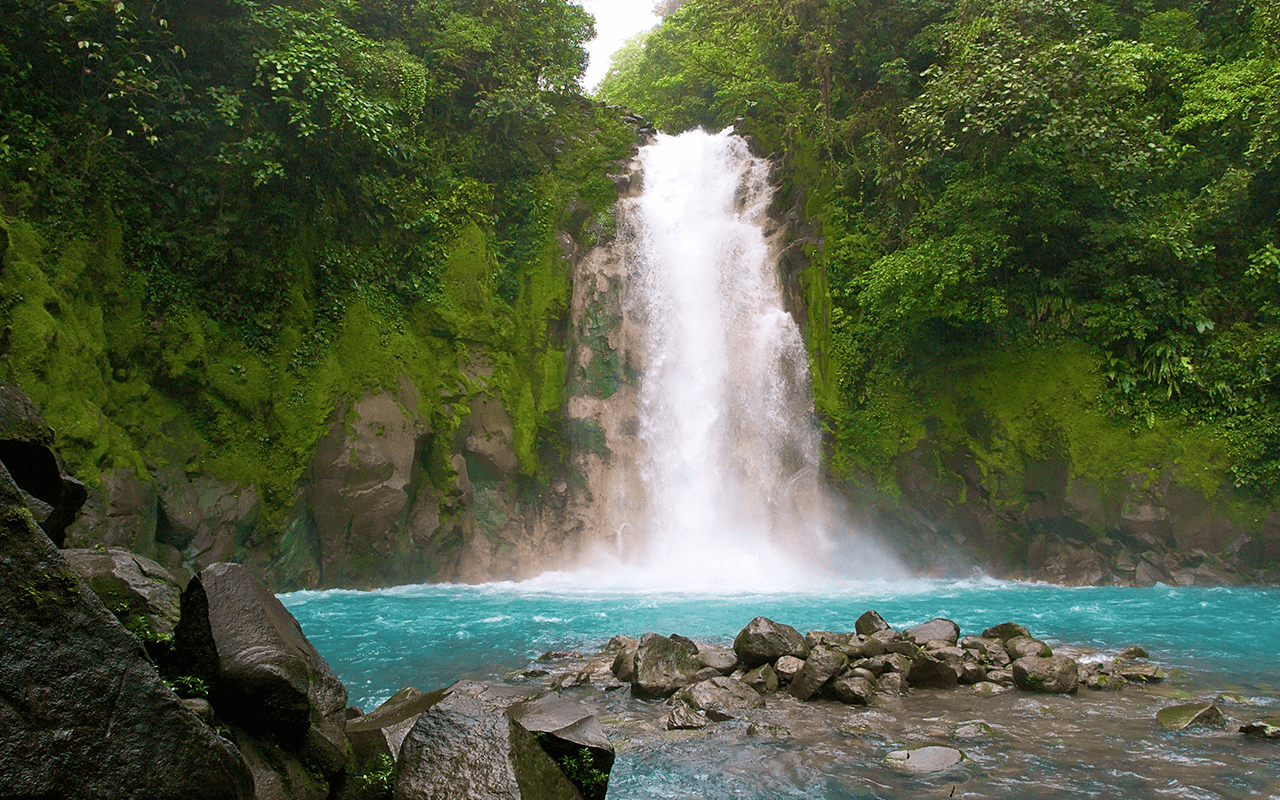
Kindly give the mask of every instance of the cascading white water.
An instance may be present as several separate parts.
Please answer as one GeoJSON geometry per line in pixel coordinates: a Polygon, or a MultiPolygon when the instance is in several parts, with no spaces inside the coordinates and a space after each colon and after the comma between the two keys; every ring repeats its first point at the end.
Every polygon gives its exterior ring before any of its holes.
{"type": "Polygon", "coordinates": [[[644,562],[668,575],[759,584],[770,576],[790,579],[825,548],[823,495],[819,485],[819,438],[814,423],[807,353],[797,325],[785,309],[774,257],[764,231],[771,194],[768,163],[751,155],[745,141],[727,131],[715,135],[696,130],[677,136],[660,135],[640,152],[643,191],[624,211],[627,272],[626,309],[640,334],[639,434],[643,447],[639,466],[649,509],[641,531],[644,562]]]}

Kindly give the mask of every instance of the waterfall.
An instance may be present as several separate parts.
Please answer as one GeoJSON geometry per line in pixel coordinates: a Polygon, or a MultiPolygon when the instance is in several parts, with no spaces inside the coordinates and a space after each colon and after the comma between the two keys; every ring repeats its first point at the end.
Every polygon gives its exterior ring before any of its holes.
{"type": "Polygon", "coordinates": [[[818,559],[827,546],[824,522],[827,514],[820,482],[820,442],[814,420],[807,351],[797,324],[784,308],[775,250],[764,233],[771,194],[768,162],[752,156],[745,141],[728,130],[714,135],[696,129],[678,136],[660,135],[639,154],[642,192],[624,203],[621,235],[627,274],[624,308],[638,334],[639,386],[637,412],[640,447],[636,465],[646,498],[645,518],[632,521],[641,563],[664,574],[700,579],[764,580],[772,574],[804,572],[803,561],[818,559]]]}

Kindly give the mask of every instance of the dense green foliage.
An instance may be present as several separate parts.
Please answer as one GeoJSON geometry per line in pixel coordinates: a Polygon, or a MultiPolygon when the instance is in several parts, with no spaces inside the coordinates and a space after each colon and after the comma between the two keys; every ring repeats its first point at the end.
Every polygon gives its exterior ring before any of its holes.
{"type": "Polygon", "coordinates": [[[522,473],[535,480],[558,440],[569,280],[555,237],[608,208],[615,198],[609,163],[630,153],[635,131],[577,92],[593,21],[580,7],[560,0],[329,0],[274,2],[247,0],[10,0],[0,15],[0,303],[4,326],[0,380],[16,380],[45,410],[73,467],[92,482],[101,470],[172,463],[260,489],[277,515],[291,505],[296,482],[337,399],[409,376],[421,391],[420,410],[446,443],[466,412],[446,403],[480,353],[495,373],[486,386],[513,415],[522,473]]]}
{"type": "Polygon", "coordinates": [[[789,154],[784,201],[804,197],[806,214],[820,222],[824,245],[812,253],[820,269],[806,283],[820,409],[832,423],[834,466],[844,473],[881,470],[922,417],[920,399],[950,382],[952,367],[977,352],[1036,351],[1064,339],[1089,347],[1105,380],[1104,412],[1149,430],[1167,422],[1216,431],[1226,441],[1235,484],[1270,496],[1280,485],[1280,222],[1280,5],[1274,0],[1232,0],[1215,4],[1178,0],[888,0],[689,0],[655,31],[630,45],[601,86],[601,96],[636,109],[667,130],[734,124],[766,148],[789,154]]]}

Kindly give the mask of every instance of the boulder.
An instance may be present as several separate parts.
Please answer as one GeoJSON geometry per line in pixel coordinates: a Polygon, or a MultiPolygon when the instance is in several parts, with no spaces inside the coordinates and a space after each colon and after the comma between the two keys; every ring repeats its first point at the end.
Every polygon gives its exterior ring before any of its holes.
{"type": "Polygon", "coordinates": [[[906,676],[911,686],[917,688],[928,688],[947,689],[955,687],[959,681],[960,671],[953,664],[939,657],[928,651],[920,651],[912,661],[910,669],[906,676]]]}
{"type": "Polygon", "coordinates": [[[703,681],[681,689],[675,694],[675,700],[705,713],[706,717],[712,721],[723,721],[735,718],[735,712],[750,708],[765,708],[765,701],[758,691],[741,681],[721,676],[703,681]]]}
{"type": "Polygon", "coordinates": [[[942,640],[954,645],[959,637],[959,627],[953,621],[942,618],[935,618],[918,626],[903,630],[903,636],[918,645],[923,646],[928,642],[935,640],[942,640]]]}
{"type": "Polygon", "coordinates": [[[803,636],[791,626],[774,622],[764,617],[756,617],[735,638],[733,647],[743,668],[751,669],[766,663],[772,663],[784,656],[792,656],[800,658],[807,656],[807,649],[803,636]]]}
{"type": "Polygon", "coordinates": [[[1049,657],[1027,656],[1014,661],[1012,666],[1014,684],[1019,688],[1029,691],[1054,694],[1072,694],[1078,690],[1078,667],[1074,660],[1065,656],[1053,656],[1049,657]]]}
{"type": "Polygon", "coordinates": [[[889,672],[880,676],[875,683],[876,693],[884,695],[899,695],[906,694],[908,689],[906,680],[902,674],[895,672],[889,672]]]}
{"type": "Polygon", "coordinates": [[[700,668],[696,658],[696,651],[683,643],[655,633],[646,633],[640,641],[635,660],[635,672],[631,679],[632,691],[639,698],[660,698],[669,696],[678,689],[692,682],[694,676],[700,668]]]}
{"type": "Polygon", "coordinates": [[[1037,639],[1027,636],[1016,636],[1005,641],[1005,649],[1010,659],[1015,661],[1021,658],[1030,656],[1046,658],[1052,656],[1052,650],[1047,644],[1037,639]]]}
{"type": "Polygon", "coordinates": [[[685,703],[679,702],[674,704],[672,710],[664,719],[663,725],[666,730],[696,730],[704,728],[709,724],[709,720],[685,703]]]}
{"type": "Polygon", "coordinates": [[[828,693],[837,700],[850,705],[869,705],[874,697],[876,690],[876,683],[864,677],[845,674],[834,679],[828,686],[828,693]]]}
{"type": "Polygon", "coordinates": [[[403,740],[419,716],[445,697],[445,691],[440,689],[427,695],[413,687],[405,687],[368,714],[357,716],[347,720],[344,731],[353,748],[353,757],[358,761],[374,760],[385,752],[394,760],[398,757],[403,740]]]}
{"type": "Polygon", "coordinates": [[[1141,663],[1119,663],[1115,664],[1112,671],[1117,676],[1129,682],[1136,683],[1149,683],[1162,681],[1166,676],[1165,672],[1157,665],[1149,662],[1141,663]]]}
{"type": "Polygon", "coordinates": [[[847,656],[841,651],[820,646],[812,650],[801,669],[792,678],[789,693],[800,700],[806,700],[818,693],[827,682],[847,666],[847,656]]]}
{"type": "Polygon", "coordinates": [[[0,670],[0,768],[5,796],[94,800],[107,797],[250,800],[253,796],[252,776],[235,747],[198,718],[163,683],[136,637],[129,633],[84,584],[35,522],[6,469],[0,465],[0,670]]]}
{"type": "Polygon", "coordinates": [[[61,551],[72,567],[119,620],[143,642],[165,639],[172,636],[179,617],[181,591],[175,578],[158,563],[120,548],[72,549],[61,551]]]}
{"type": "Polygon", "coordinates": [[[868,659],[864,662],[858,662],[858,666],[863,666],[879,677],[891,672],[901,674],[904,679],[908,678],[913,666],[913,660],[901,654],[887,654],[868,659]]]}
{"type": "Polygon", "coordinates": [[[234,734],[236,744],[253,774],[254,800],[329,800],[330,786],[327,780],[307,767],[297,755],[270,741],[255,737],[242,730],[236,730],[234,734]]]}
{"type": "Polygon", "coordinates": [[[962,751],[951,747],[932,745],[919,745],[914,747],[891,752],[886,757],[886,764],[901,771],[914,774],[923,774],[943,771],[959,765],[966,758],[962,751]]]}
{"type": "Polygon", "coordinates": [[[763,695],[773,693],[778,690],[779,680],[774,668],[770,664],[765,664],[743,675],[741,681],[763,695]]]}
{"type": "Polygon", "coordinates": [[[789,684],[800,671],[803,667],[805,662],[801,659],[791,656],[782,656],[774,665],[774,669],[780,684],[789,684]]]}
{"type": "Polygon", "coordinates": [[[1272,739],[1280,739],[1280,719],[1269,719],[1267,720],[1257,720],[1241,725],[1238,729],[1240,733],[1261,738],[1272,739]]]}
{"type": "Polygon", "coordinates": [[[718,647],[707,645],[698,647],[697,656],[697,661],[702,667],[711,668],[723,675],[727,675],[733,672],[738,664],[738,658],[736,652],[730,648],[718,647]]]}
{"type": "Polygon", "coordinates": [[[978,637],[965,637],[958,642],[959,646],[973,653],[978,662],[994,667],[999,668],[1009,665],[1011,661],[1002,641],[994,638],[978,637]]]}
{"type": "Polygon", "coordinates": [[[305,760],[330,776],[343,770],[349,748],[344,733],[347,692],[327,663],[306,638],[296,620],[265,585],[240,564],[220,563],[204,568],[182,594],[182,615],[175,633],[175,668],[204,680],[211,687],[209,696],[217,713],[254,734],[273,738],[288,749],[298,750],[305,760]]]}
{"type": "Polygon", "coordinates": [[[508,708],[507,716],[525,730],[533,734],[541,747],[557,764],[586,800],[604,800],[608,779],[615,757],[615,751],[598,719],[584,707],[554,694],[548,694],[537,698],[516,703],[508,708]]]}
{"type": "Polygon", "coordinates": [[[454,691],[419,717],[403,743],[397,768],[395,800],[433,800],[438,797],[453,800],[576,800],[583,795],[539,744],[536,736],[511,719],[501,705],[480,695],[454,691]]]}
{"type": "Polygon", "coordinates": [[[630,683],[635,676],[636,659],[640,643],[637,639],[630,637],[614,637],[609,646],[616,654],[611,668],[617,679],[623,682],[630,683]]]}
{"type": "Polygon", "coordinates": [[[1171,730],[1181,730],[1194,727],[1224,727],[1226,723],[1225,718],[1221,711],[1215,704],[1202,702],[1171,706],[1161,709],[1157,713],[1157,721],[1163,728],[1171,730]]]}
{"type": "Polygon", "coordinates": [[[855,622],[855,630],[858,635],[865,636],[870,636],[878,632],[888,630],[892,630],[888,623],[874,610],[869,610],[860,616],[855,622]]]}
{"type": "Polygon", "coordinates": [[[58,458],[52,449],[54,434],[33,402],[19,388],[0,384],[0,460],[18,490],[18,501],[32,512],[35,522],[59,548],[64,544],[66,528],[73,523],[88,495],[84,483],[63,474],[58,458]]]}
{"type": "Polygon", "coordinates": [[[1030,636],[1028,629],[1020,624],[1013,622],[1005,622],[982,631],[981,638],[994,639],[1003,642],[1018,636],[1030,636]]]}
{"type": "Polygon", "coordinates": [[[824,631],[811,631],[805,634],[805,642],[807,647],[811,650],[817,646],[846,645],[850,644],[853,640],[862,638],[855,634],[824,631]]]}

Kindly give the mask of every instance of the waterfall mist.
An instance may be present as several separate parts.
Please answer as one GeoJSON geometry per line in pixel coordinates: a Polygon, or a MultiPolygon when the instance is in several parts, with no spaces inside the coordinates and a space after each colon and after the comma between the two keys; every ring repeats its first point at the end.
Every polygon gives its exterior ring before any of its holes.
{"type": "Polygon", "coordinates": [[[634,465],[645,497],[601,549],[599,570],[617,580],[620,571],[645,583],[772,588],[823,577],[896,577],[902,570],[868,543],[851,542],[821,482],[819,433],[815,421],[807,350],[798,326],[784,307],[775,249],[765,231],[771,194],[769,162],[753,157],[745,141],[728,130],[715,135],[696,130],[677,136],[660,135],[638,155],[642,193],[620,202],[619,239],[627,277],[622,308],[635,335],[634,353],[639,379],[636,411],[639,446],[634,465]]]}

